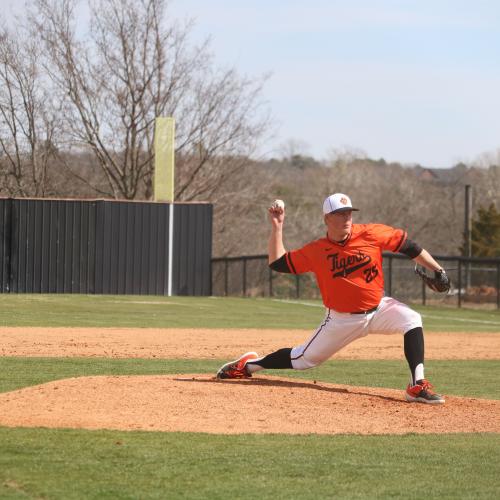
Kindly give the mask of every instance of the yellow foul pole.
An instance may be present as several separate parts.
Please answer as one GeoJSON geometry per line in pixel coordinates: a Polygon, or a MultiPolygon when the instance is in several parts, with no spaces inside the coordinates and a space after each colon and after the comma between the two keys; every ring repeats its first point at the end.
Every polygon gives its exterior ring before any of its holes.
{"type": "Polygon", "coordinates": [[[155,156],[154,195],[154,200],[158,202],[165,202],[169,203],[168,248],[168,273],[167,296],[172,296],[173,292],[173,251],[174,247],[173,243],[174,227],[174,187],[175,143],[175,121],[173,117],[157,117],[155,121],[155,136],[154,140],[155,156]]]}
{"type": "Polygon", "coordinates": [[[157,117],[155,121],[155,139],[154,143],[155,153],[154,197],[155,201],[174,202],[174,179],[175,157],[175,119],[172,117],[157,117]]]}

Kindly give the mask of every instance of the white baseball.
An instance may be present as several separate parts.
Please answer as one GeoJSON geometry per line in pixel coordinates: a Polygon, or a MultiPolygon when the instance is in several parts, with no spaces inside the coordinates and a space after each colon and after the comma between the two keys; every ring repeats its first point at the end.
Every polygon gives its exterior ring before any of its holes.
{"type": "Polygon", "coordinates": [[[279,209],[284,210],[285,206],[284,201],[279,199],[277,199],[273,202],[272,207],[272,208],[277,209],[279,209]]]}

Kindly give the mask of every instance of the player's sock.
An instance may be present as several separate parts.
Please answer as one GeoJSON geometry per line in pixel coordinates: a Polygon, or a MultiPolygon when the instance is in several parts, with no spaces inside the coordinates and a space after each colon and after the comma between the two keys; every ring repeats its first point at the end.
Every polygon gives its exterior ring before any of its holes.
{"type": "Polygon", "coordinates": [[[424,341],[423,330],[420,326],[405,333],[404,338],[404,352],[410,369],[412,385],[415,385],[416,381],[424,378],[424,341]]]}
{"type": "Polygon", "coordinates": [[[260,370],[265,369],[292,369],[291,358],[291,348],[283,348],[268,355],[262,358],[251,360],[246,363],[246,367],[249,373],[254,373],[260,370]]]}

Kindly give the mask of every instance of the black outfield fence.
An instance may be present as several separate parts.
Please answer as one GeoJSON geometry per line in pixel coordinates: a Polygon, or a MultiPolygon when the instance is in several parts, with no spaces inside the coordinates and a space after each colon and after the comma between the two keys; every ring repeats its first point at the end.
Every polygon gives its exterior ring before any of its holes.
{"type": "Polygon", "coordinates": [[[211,295],[212,205],[203,203],[182,204],[97,200],[0,199],[0,291],[4,293],[72,293],[166,295],[170,289],[172,295],[211,295]],[[173,213],[172,276],[169,282],[169,233],[172,205],[173,213]]]}
{"type": "MultiPolygon", "coordinates": [[[[383,261],[386,294],[406,302],[420,302],[424,304],[443,303],[457,306],[477,304],[483,304],[500,309],[500,257],[491,259],[441,256],[434,256],[446,269],[452,283],[451,291],[446,295],[436,293],[427,288],[415,275],[413,262],[407,256],[386,252],[383,261]]],[[[291,299],[321,299],[312,273],[297,275],[276,273],[267,266],[267,255],[255,255],[253,256],[225,257],[212,259],[212,295],[225,296],[272,297],[291,299]]]]}

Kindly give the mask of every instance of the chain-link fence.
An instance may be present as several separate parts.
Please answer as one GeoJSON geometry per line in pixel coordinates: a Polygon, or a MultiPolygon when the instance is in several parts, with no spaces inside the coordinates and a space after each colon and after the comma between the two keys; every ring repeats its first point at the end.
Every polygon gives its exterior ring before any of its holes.
{"type": "MultiPolygon", "coordinates": [[[[443,264],[450,278],[452,285],[449,293],[445,295],[433,292],[424,285],[414,274],[414,263],[404,255],[389,253],[384,253],[383,265],[385,280],[385,293],[404,302],[441,305],[494,308],[500,309],[500,258],[489,259],[441,256],[436,256],[437,260],[443,264]]],[[[212,295],[220,296],[267,297],[290,299],[321,299],[313,273],[298,275],[278,273],[271,270],[267,263],[267,255],[229,257],[212,259],[212,295]]]]}

